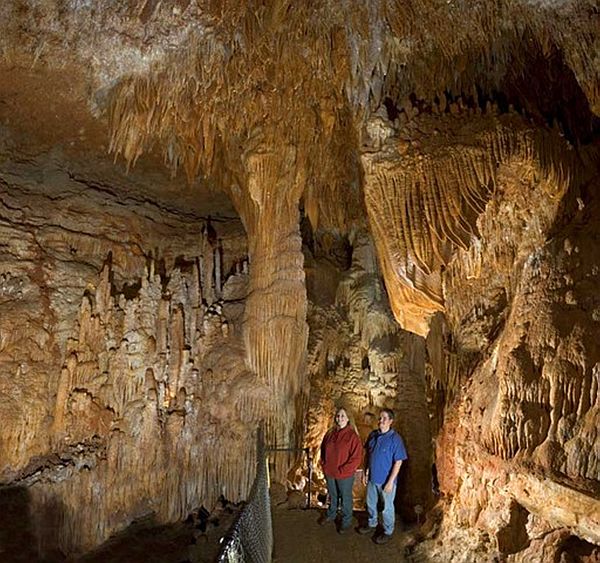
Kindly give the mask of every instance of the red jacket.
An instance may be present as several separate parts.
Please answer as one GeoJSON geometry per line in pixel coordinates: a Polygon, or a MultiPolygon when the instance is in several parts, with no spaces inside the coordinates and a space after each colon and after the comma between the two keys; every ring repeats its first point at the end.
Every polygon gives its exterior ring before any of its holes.
{"type": "Polygon", "coordinates": [[[359,437],[352,426],[348,425],[341,430],[335,429],[328,432],[324,437],[321,446],[321,464],[325,475],[337,479],[345,479],[353,476],[355,472],[361,464],[363,453],[363,448],[359,437]]]}

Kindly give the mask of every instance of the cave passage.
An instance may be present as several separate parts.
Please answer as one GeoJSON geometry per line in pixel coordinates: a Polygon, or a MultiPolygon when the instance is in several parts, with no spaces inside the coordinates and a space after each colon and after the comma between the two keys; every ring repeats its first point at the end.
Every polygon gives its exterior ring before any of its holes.
{"type": "MultiPolygon", "coordinates": [[[[255,502],[262,502],[256,543],[281,562],[316,560],[445,562],[590,563],[600,561],[600,116],[600,11],[591,0],[344,0],[224,0],[6,1],[0,5],[0,561],[149,561],[181,563],[214,560],[222,545],[251,550],[253,535],[241,536],[255,502]],[[377,427],[381,409],[392,409],[408,454],[397,480],[398,531],[390,542],[381,546],[358,534],[316,524],[327,495],[320,448],[342,406],[362,445],[377,427]],[[267,480],[256,444],[263,431],[269,455],[267,480]]],[[[353,527],[362,523],[365,491],[358,481],[363,464],[355,472],[353,527]]]]}

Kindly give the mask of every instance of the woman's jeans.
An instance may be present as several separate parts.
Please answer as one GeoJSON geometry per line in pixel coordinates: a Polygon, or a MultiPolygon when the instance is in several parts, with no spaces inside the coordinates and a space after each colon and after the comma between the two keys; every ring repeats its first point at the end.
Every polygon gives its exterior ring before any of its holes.
{"type": "Polygon", "coordinates": [[[342,510],[342,519],[341,528],[347,528],[351,526],[352,518],[353,501],[352,492],[354,480],[354,476],[344,479],[335,479],[325,475],[328,492],[330,496],[330,503],[325,517],[329,520],[335,520],[339,504],[341,504],[342,510]]]}
{"type": "Polygon", "coordinates": [[[367,485],[367,491],[366,500],[368,516],[368,526],[373,528],[377,526],[378,522],[378,499],[382,498],[384,505],[384,509],[382,513],[384,533],[387,535],[392,535],[395,523],[395,511],[394,502],[396,491],[396,483],[394,483],[393,489],[389,494],[383,491],[385,484],[379,485],[369,481],[367,485]]]}

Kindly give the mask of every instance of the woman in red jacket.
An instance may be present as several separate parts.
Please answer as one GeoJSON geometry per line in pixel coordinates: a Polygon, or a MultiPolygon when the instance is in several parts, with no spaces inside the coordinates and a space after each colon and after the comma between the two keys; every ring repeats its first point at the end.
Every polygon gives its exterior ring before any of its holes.
{"type": "Polygon", "coordinates": [[[335,415],[335,426],[325,434],[321,446],[321,464],[326,479],[328,492],[330,497],[330,504],[325,517],[321,520],[321,524],[335,521],[339,502],[342,506],[342,521],[338,531],[342,534],[352,526],[352,511],[353,505],[352,494],[355,472],[361,464],[363,452],[361,441],[354,427],[351,423],[347,411],[343,408],[338,408],[335,415]]]}

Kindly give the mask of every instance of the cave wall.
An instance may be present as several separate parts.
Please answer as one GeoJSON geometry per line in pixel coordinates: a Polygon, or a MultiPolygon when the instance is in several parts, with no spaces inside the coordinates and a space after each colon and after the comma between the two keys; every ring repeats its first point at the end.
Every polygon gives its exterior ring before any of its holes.
{"type": "MultiPolygon", "coordinates": [[[[410,450],[422,461],[407,484],[409,507],[429,496],[429,432],[434,438],[444,517],[437,544],[424,546],[441,559],[560,558],[564,549],[588,549],[578,542],[597,542],[598,474],[595,266],[598,115],[600,111],[598,10],[594,3],[504,0],[497,2],[364,1],[310,3],[270,2],[81,2],[24,0],[0,5],[0,108],[2,163],[0,393],[2,480],[29,485],[37,514],[63,513],[53,533],[43,536],[71,551],[90,547],[138,515],[153,511],[163,520],[179,518],[189,506],[223,490],[236,499],[247,491],[248,466],[233,470],[228,455],[250,444],[258,416],[267,417],[270,442],[300,446],[308,404],[307,441],[315,448],[337,396],[352,405],[366,433],[372,408],[394,401],[410,450]],[[162,180],[151,196],[122,197],[130,183],[89,182],[58,163],[65,154],[103,159],[107,151],[144,175],[156,164],[186,176],[191,193],[206,196],[206,184],[228,193],[241,222],[212,224],[180,203],[186,186],[162,180]],[[314,229],[354,239],[354,261],[341,270],[318,260],[304,265],[299,217],[302,206],[314,229]],[[76,494],[101,495],[97,527],[75,507],[76,494]],[[200,454],[216,446],[223,470],[194,481],[207,467],[200,454]],[[21,154],[21,163],[5,161],[4,151],[21,154]],[[39,162],[30,155],[48,150],[57,151],[39,162]],[[167,472],[167,458],[177,460],[178,473],[167,472]],[[223,403],[232,398],[235,415],[223,403]]],[[[278,479],[290,460],[277,464],[278,479]]]]}
{"type": "Polygon", "coordinates": [[[123,188],[75,180],[52,159],[32,162],[4,162],[0,184],[2,244],[1,248],[0,409],[0,474],[2,482],[26,488],[40,555],[56,548],[67,554],[89,549],[135,519],[151,515],[157,523],[177,520],[202,503],[210,508],[220,493],[233,501],[246,497],[253,476],[254,436],[265,389],[246,367],[240,329],[248,278],[246,235],[238,219],[210,220],[191,211],[148,199],[143,193],[123,194],[123,188]]]}
{"type": "MultiPolygon", "coordinates": [[[[597,555],[600,506],[598,491],[598,416],[595,283],[596,193],[598,182],[598,147],[575,139],[569,115],[586,109],[586,101],[564,108],[563,124],[550,126],[505,102],[500,107],[493,99],[485,101],[477,93],[449,102],[444,93],[432,104],[420,100],[373,114],[367,123],[361,155],[366,209],[392,311],[399,324],[426,337],[427,363],[424,373],[431,430],[435,440],[434,493],[442,498],[417,539],[430,538],[417,551],[437,561],[474,561],[483,558],[508,558],[517,561],[560,559],[562,553],[597,555]]],[[[519,86],[521,95],[537,112],[545,104],[555,104],[552,91],[538,105],[526,97],[541,77],[531,74],[531,84],[519,86]]],[[[591,139],[583,130],[598,120],[585,114],[581,119],[580,139],[591,139]]]]}
{"type": "Polygon", "coordinates": [[[565,170],[571,180],[553,190],[522,161],[498,166],[496,190],[477,220],[477,234],[467,250],[458,252],[445,274],[446,314],[435,319],[428,340],[428,389],[436,437],[436,463],[445,514],[440,535],[443,549],[430,544],[430,556],[435,560],[469,561],[484,553],[514,561],[558,560],[564,552],[575,557],[594,556],[600,527],[598,444],[598,347],[595,335],[597,320],[597,199],[594,194],[598,183],[596,149],[583,147],[576,176],[565,170]]]}
{"type": "Polygon", "coordinates": [[[447,508],[441,534],[444,549],[431,545],[434,560],[470,561],[478,553],[494,553],[511,561],[547,561],[598,555],[600,520],[597,449],[598,407],[597,340],[595,336],[597,302],[595,284],[590,283],[596,269],[596,223],[597,204],[593,203],[578,211],[572,222],[552,239],[539,245],[523,268],[512,306],[499,336],[494,339],[487,356],[458,387],[437,441],[437,465],[441,489],[447,508]]]}

